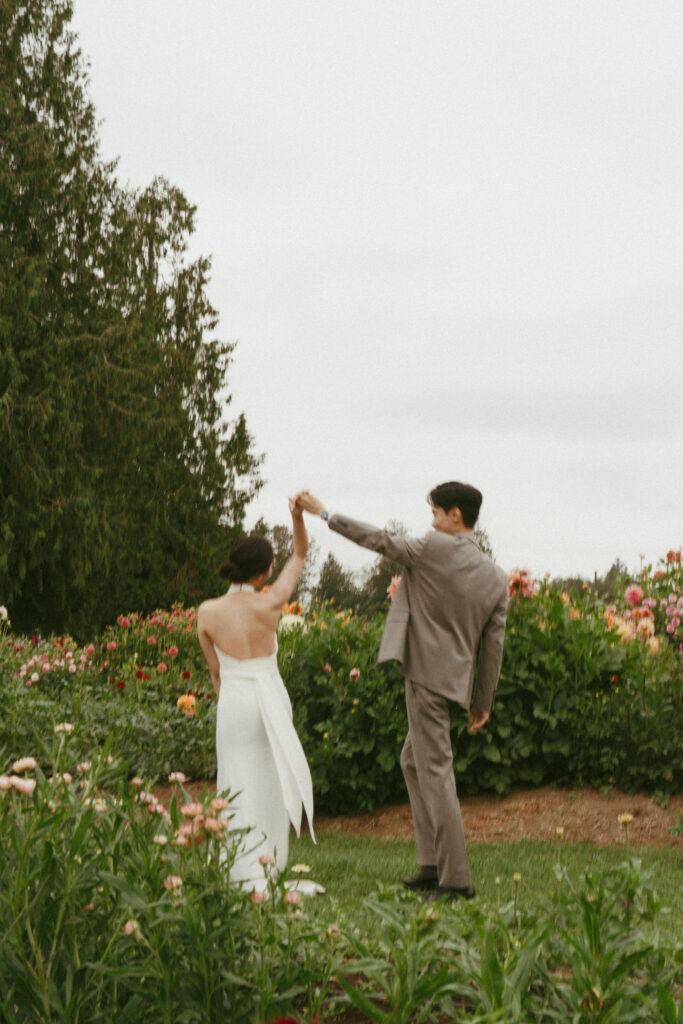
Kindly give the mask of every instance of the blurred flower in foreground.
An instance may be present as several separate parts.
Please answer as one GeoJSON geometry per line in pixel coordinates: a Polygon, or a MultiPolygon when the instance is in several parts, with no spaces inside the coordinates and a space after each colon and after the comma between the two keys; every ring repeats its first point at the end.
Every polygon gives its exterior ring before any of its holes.
{"type": "Polygon", "coordinates": [[[531,570],[515,568],[508,575],[508,593],[510,597],[516,596],[520,594],[525,598],[533,597],[536,591],[536,587],[531,570]]]}
{"type": "Polygon", "coordinates": [[[278,625],[278,630],[286,631],[296,626],[301,626],[305,628],[305,621],[303,616],[289,613],[281,615],[278,625]]]}
{"type": "Polygon", "coordinates": [[[196,700],[194,694],[184,694],[179,697],[177,701],[177,707],[188,715],[188,717],[194,717],[196,713],[196,700]]]}
{"type": "Polygon", "coordinates": [[[401,582],[402,577],[399,575],[393,575],[387,589],[387,594],[390,600],[393,600],[399,586],[401,582]]]}

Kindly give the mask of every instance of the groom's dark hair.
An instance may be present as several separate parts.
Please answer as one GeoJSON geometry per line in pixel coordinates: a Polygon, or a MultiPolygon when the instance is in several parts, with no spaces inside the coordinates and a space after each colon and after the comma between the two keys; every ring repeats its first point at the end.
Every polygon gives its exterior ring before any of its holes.
{"type": "Polygon", "coordinates": [[[454,507],[459,508],[462,515],[464,525],[469,528],[473,528],[476,524],[483,498],[481,492],[470,485],[452,481],[438,485],[429,493],[429,501],[432,506],[441,508],[447,513],[454,507]]]}
{"type": "Polygon", "coordinates": [[[273,550],[269,541],[261,535],[250,535],[240,539],[230,548],[228,560],[219,568],[219,576],[228,578],[234,583],[244,583],[256,576],[268,570],[273,561],[273,550]]]}

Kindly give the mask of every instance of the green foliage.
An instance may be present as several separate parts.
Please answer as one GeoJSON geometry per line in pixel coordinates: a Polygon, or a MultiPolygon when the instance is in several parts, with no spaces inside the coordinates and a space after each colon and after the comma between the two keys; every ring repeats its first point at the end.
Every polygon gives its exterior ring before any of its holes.
{"type": "Polygon", "coordinates": [[[481,1024],[496,1022],[596,1021],[655,1020],[656,1008],[665,1007],[670,1019],[676,1021],[676,970],[665,965],[666,954],[645,940],[643,930],[657,913],[657,899],[633,861],[605,873],[589,873],[575,881],[559,867],[555,897],[536,913],[523,909],[516,899],[496,908],[476,900],[451,906],[426,906],[392,886],[368,903],[378,923],[369,936],[359,937],[357,929],[344,929],[354,955],[340,963],[340,982],[351,1003],[370,1021],[382,1024],[405,1024],[409,1021],[467,1020],[481,1024]],[[626,913],[626,900],[631,899],[631,912],[626,913]]]}
{"type": "MultiPolygon", "coordinates": [[[[49,778],[30,762],[13,766],[16,775],[0,775],[0,1017],[9,1024],[88,1022],[92,1024],[229,1020],[234,1024],[250,1024],[288,1014],[301,1021],[329,1020],[353,1006],[360,1019],[386,1024],[464,1020],[486,1024],[493,1022],[680,1020],[679,995],[681,952],[659,941],[657,923],[664,909],[640,863],[627,851],[623,864],[570,870],[560,862],[565,851],[558,846],[553,892],[527,894],[515,873],[513,897],[507,901],[482,899],[434,906],[393,885],[380,884],[361,907],[357,898],[348,900],[340,850],[326,880],[330,892],[307,905],[272,875],[265,881],[263,902],[231,883],[231,871],[245,837],[237,830],[214,831],[220,806],[204,791],[200,816],[183,805],[191,799],[179,780],[167,808],[138,779],[130,782],[106,746],[97,762],[77,765],[72,748],[76,735],[63,727],[48,739],[49,778]]],[[[354,884],[363,863],[375,867],[387,844],[365,839],[362,857],[355,857],[354,884]]],[[[316,878],[319,849],[301,839],[295,850],[305,849],[316,878]]]]}
{"type": "MultiPolygon", "coordinates": [[[[544,784],[614,786],[627,791],[650,790],[660,802],[681,789],[683,774],[683,703],[683,673],[676,622],[681,569],[673,563],[660,577],[641,580],[643,596],[630,620],[624,617],[629,609],[606,608],[589,589],[574,601],[544,581],[531,597],[516,596],[511,600],[502,672],[493,713],[487,728],[469,736],[465,711],[456,708],[453,718],[454,763],[460,793],[498,792],[544,784]]],[[[194,611],[178,608],[149,616],[123,615],[93,644],[80,648],[70,638],[19,638],[0,626],[0,685],[5,713],[0,723],[0,746],[10,755],[41,752],[41,738],[66,717],[78,726],[73,741],[87,759],[112,731],[113,750],[139,774],[156,774],[179,768],[197,780],[213,777],[215,770],[215,708],[209,676],[197,641],[194,611]],[[195,698],[194,714],[190,717],[177,707],[178,698],[187,692],[195,698]]],[[[328,604],[312,610],[306,617],[284,619],[279,634],[279,665],[293,704],[295,723],[310,765],[318,809],[336,813],[365,811],[406,797],[399,759],[407,728],[403,679],[394,663],[376,664],[384,615],[367,620],[328,604]]]]}
{"type": "Polygon", "coordinates": [[[325,994],[330,962],[329,935],[300,918],[281,884],[270,878],[266,903],[256,906],[242,888],[230,885],[230,872],[244,837],[238,832],[209,830],[217,822],[209,795],[203,797],[203,815],[192,818],[191,841],[183,842],[182,805],[188,797],[179,785],[168,809],[157,803],[152,795],[121,780],[121,767],[105,752],[98,762],[77,769],[69,753],[70,739],[63,733],[52,747],[52,777],[47,780],[40,770],[18,782],[36,788],[24,796],[16,783],[0,790],[0,1017],[14,1024],[43,1021],[121,1024],[149,1020],[164,1022],[228,1020],[242,1024],[293,1011],[295,999],[305,994],[314,1009],[316,986],[325,994]]]}
{"type": "Polygon", "coordinates": [[[99,154],[95,115],[88,96],[84,65],[69,26],[72,4],[61,0],[6,0],[0,7],[0,435],[0,590],[19,629],[73,632],[84,638],[116,617],[122,592],[133,607],[150,608],[178,600],[193,602],[210,589],[219,555],[239,530],[247,503],[260,483],[244,417],[225,424],[226,380],[233,346],[210,338],[218,319],[206,296],[210,261],[187,256],[196,212],[181,192],[160,178],[140,192],[123,189],[99,154]]]}
{"type": "Polygon", "coordinates": [[[401,797],[405,791],[398,760],[407,729],[404,699],[404,682],[394,664],[376,665],[377,652],[384,622],[381,616],[362,622],[349,611],[335,611],[329,608],[313,613],[307,626],[296,626],[279,636],[280,664],[294,707],[294,721],[311,766],[317,805],[334,813],[355,810],[366,810],[401,797]]]}

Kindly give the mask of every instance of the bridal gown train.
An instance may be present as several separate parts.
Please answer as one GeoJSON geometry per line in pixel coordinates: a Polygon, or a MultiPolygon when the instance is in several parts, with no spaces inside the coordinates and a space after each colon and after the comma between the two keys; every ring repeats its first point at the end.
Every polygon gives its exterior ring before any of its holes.
{"type": "Polygon", "coordinates": [[[262,886],[267,875],[258,858],[266,854],[274,858],[278,872],[285,870],[288,854],[290,821],[299,836],[303,806],[306,813],[312,838],[313,799],[311,775],[302,746],[292,723],[291,701],[278,670],[277,651],[270,656],[239,660],[227,655],[214,645],[219,662],[221,682],[217,711],[217,792],[228,790],[233,794],[228,812],[231,829],[248,828],[252,830],[243,841],[243,850],[231,870],[231,879],[253,888],[262,886]]]}

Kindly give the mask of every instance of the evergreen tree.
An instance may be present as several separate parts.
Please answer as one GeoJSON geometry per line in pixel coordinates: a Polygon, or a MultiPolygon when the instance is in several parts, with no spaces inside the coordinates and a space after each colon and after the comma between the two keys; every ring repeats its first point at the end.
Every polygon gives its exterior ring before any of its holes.
{"type": "Polygon", "coordinates": [[[358,610],[361,593],[355,582],[353,574],[343,568],[334,555],[329,554],[322,566],[317,584],[313,592],[315,600],[321,603],[333,601],[340,610],[347,609],[358,610]]]}
{"type": "Polygon", "coordinates": [[[233,346],[207,338],[218,319],[206,296],[209,260],[187,258],[188,240],[194,228],[194,210],[180,191],[160,178],[139,193],[121,188],[112,165],[102,161],[83,62],[69,27],[73,5],[65,0],[0,0],[0,591],[17,628],[87,632],[125,611],[197,599],[212,588],[215,566],[240,530],[246,505],[259,486],[258,465],[243,415],[230,425],[224,421],[226,376],[233,346]]]}

